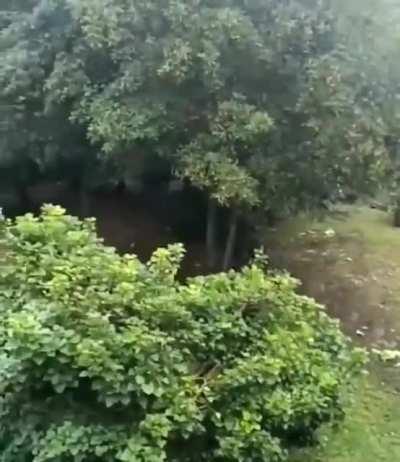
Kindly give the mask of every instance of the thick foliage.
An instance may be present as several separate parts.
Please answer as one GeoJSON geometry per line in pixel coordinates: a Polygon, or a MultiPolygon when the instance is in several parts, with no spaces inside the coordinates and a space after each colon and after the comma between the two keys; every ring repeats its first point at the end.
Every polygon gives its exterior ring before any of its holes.
{"type": "MultiPolygon", "coordinates": [[[[200,135],[212,137],[218,144],[202,165],[198,155],[185,155],[183,172],[194,184],[207,190],[211,196],[230,206],[262,204],[263,208],[282,213],[321,203],[321,198],[333,198],[343,185],[355,189],[374,173],[375,163],[385,157],[380,138],[380,124],[372,124],[376,114],[363,101],[376,76],[368,72],[359,77],[361,64],[366,58],[355,47],[366,42],[365,37],[345,41],[349,26],[336,27],[343,15],[331,7],[329,0],[217,0],[85,0],[33,0],[29,2],[6,2],[0,9],[2,29],[0,36],[0,122],[3,132],[0,142],[0,166],[12,172],[18,183],[27,183],[34,173],[27,168],[32,163],[43,172],[53,171],[64,178],[82,172],[81,182],[89,187],[107,180],[96,168],[108,153],[117,163],[128,156],[151,153],[167,157],[175,168],[181,155],[197,149],[200,135]],[[244,122],[251,136],[252,162],[229,141],[214,132],[222,107],[230,106],[243,116],[257,117],[257,124],[244,122]],[[341,83],[325,102],[326,91],[315,91],[315,80],[335,79],[339,75],[341,83]],[[355,133],[365,141],[348,150],[347,139],[354,123],[359,123],[355,133]],[[340,61],[334,68],[321,70],[320,62],[332,57],[340,61]],[[253,137],[264,121],[266,136],[253,137]],[[320,118],[319,134],[315,140],[314,121],[320,118]],[[242,187],[231,190],[235,176],[242,187]],[[325,114],[342,105],[342,113],[325,114]],[[211,178],[203,178],[209,164],[211,178]],[[364,117],[370,121],[365,128],[364,117]]],[[[133,169],[124,169],[125,181],[139,173],[133,169]]],[[[242,138],[241,125],[230,127],[242,138]]]]}
{"type": "Polygon", "coordinates": [[[190,178],[195,185],[208,191],[211,197],[222,205],[229,206],[236,206],[240,205],[253,206],[259,202],[258,193],[258,184],[251,166],[267,141],[266,137],[272,128],[273,123],[267,113],[257,111],[253,106],[233,101],[219,104],[216,115],[210,122],[210,130],[208,134],[201,134],[193,141],[180,150],[177,163],[180,175],[185,178],[190,178]]]}
{"type": "Polygon", "coordinates": [[[2,231],[4,251],[0,279],[0,403],[1,461],[135,461],[150,462],[173,461],[279,461],[285,458],[287,450],[309,439],[322,422],[338,417],[341,413],[340,389],[361,365],[360,354],[351,350],[338,328],[314,301],[296,294],[294,281],[287,276],[265,274],[261,258],[241,271],[191,279],[182,285],[176,278],[184,251],[180,244],[157,250],[146,265],[132,255],[120,256],[96,237],[93,220],[82,222],[65,214],[62,208],[45,206],[40,217],[27,215],[5,223],[2,231]]]}

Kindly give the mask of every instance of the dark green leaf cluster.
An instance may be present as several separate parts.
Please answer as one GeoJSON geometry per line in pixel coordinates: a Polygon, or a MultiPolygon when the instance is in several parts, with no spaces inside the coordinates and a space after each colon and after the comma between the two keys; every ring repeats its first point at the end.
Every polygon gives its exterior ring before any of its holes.
{"type": "MultiPolygon", "coordinates": [[[[387,163],[388,140],[396,144],[398,120],[398,93],[394,46],[385,47],[379,26],[393,27],[393,21],[374,13],[370,0],[363,2],[369,7],[361,15],[357,0],[352,0],[346,8],[342,1],[316,0],[130,0],[47,0],[17,1],[3,0],[0,10],[0,171],[5,170],[4,179],[12,177],[17,185],[31,183],[38,173],[59,179],[78,180],[88,188],[110,181],[117,174],[113,168],[105,179],[100,170],[106,158],[119,166],[118,175],[133,178],[141,174],[133,169],[125,173],[126,157],[145,155],[165,157],[172,167],[225,206],[260,206],[274,213],[294,212],[339,196],[344,189],[369,192],[380,182],[387,163]],[[242,113],[221,130],[221,108],[242,113]],[[202,141],[205,136],[213,138],[213,149],[208,151],[202,141]],[[349,22],[357,19],[357,31],[349,22]],[[201,150],[205,150],[206,159],[201,159],[201,150]],[[387,47],[390,57],[382,56],[387,47]],[[234,178],[238,184],[231,191],[234,178]]],[[[384,0],[392,9],[393,0],[384,0]]]]}
{"type": "Polygon", "coordinates": [[[152,462],[171,461],[282,461],[292,447],[308,441],[323,422],[340,417],[341,411],[340,391],[362,364],[362,355],[351,348],[337,326],[314,301],[296,294],[296,282],[287,276],[265,273],[262,255],[241,271],[194,278],[182,283],[176,278],[184,251],[180,244],[158,249],[145,265],[134,255],[118,255],[113,249],[105,247],[95,232],[95,223],[89,220],[81,222],[58,207],[46,206],[39,217],[28,215],[2,223],[1,236],[2,253],[0,283],[0,460],[4,462],[31,460],[35,462],[100,461],[152,462]]]}

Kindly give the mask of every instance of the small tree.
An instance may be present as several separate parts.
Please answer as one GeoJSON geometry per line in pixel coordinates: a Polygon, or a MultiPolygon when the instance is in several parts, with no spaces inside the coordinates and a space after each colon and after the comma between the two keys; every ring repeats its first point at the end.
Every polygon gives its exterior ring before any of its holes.
{"type": "Polygon", "coordinates": [[[253,106],[237,101],[230,101],[219,104],[215,117],[209,122],[210,128],[209,133],[201,135],[178,153],[179,174],[188,179],[199,188],[204,189],[209,193],[210,199],[208,219],[207,246],[211,266],[215,265],[214,241],[215,237],[215,203],[231,208],[231,216],[223,263],[223,269],[229,269],[234,251],[239,212],[241,208],[250,208],[259,204],[257,174],[250,169],[257,156],[262,156],[264,146],[267,142],[267,136],[272,127],[272,121],[267,113],[259,111],[253,106]]]}
{"type": "Polygon", "coordinates": [[[296,294],[296,283],[289,276],[265,274],[261,259],[237,272],[194,278],[183,284],[175,280],[184,251],[180,244],[157,250],[146,265],[134,255],[119,255],[96,237],[93,220],[82,221],[66,215],[61,208],[46,206],[39,217],[27,215],[2,224],[1,231],[3,249],[0,279],[0,398],[1,402],[0,429],[1,458],[5,462],[28,460],[39,462],[139,461],[144,462],[218,460],[241,462],[252,460],[284,461],[289,450],[310,440],[320,425],[342,415],[340,392],[362,364],[360,352],[351,349],[338,327],[314,301],[296,294]]]}

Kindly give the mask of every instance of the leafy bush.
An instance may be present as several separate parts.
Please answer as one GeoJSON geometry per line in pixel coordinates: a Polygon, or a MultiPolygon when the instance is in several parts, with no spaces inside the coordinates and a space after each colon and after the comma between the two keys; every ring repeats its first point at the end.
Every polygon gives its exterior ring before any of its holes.
{"type": "Polygon", "coordinates": [[[120,256],[96,237],[94,221],[79,221],[58,207],[45,206],[40,217],[28,215],[4,223],[2,233],[3,256],[0,283],[0,355],[0,403],[1,461],[137,461],[150,462],[173,461],[281,461],[289,449],[310,439],[320,424],[341,415],[340,391],[362,364],[362,354],[352,351],[337,327],[314,301],[295,294],[296,282],[285,275],[266,274],[261,261],[234,272],[190,279],[183,285],[176,277],[184,251],[181,245],[158,249],[146,265],[133,255],[120,256]]]}

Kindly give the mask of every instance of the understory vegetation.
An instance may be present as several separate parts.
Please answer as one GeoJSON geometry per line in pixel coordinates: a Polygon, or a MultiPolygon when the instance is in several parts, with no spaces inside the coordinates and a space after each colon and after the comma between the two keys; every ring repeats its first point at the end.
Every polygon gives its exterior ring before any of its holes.
{"type": "Polygon", "coordinates": [[[146,265],[132,255],[120,256],[97,238],[91,221],[82,222],[65,214],[61,208],[46,206],[39,217],[27,215],[4,225],[2,243],[4,247],[0,299],[2,314],[0,325],[2,410],[0,435],[3,461],[32,459],[36,462],[60,460],[108,461],[219,460],[235,461],[258,460],[284,461],[288,450],[312,441],[320,424],[342,417],[341,391],[363,364],[363,352],[350,347],[335,321],[331,320],[315,302],[295,293],[296,283],[286,275],[266,274],[261,255],[250,265],[238,272],[193,278],[182,284],[175,280],[184,249],[179,245],[157,250],[146,265]]]}

